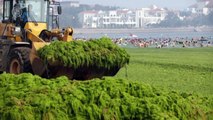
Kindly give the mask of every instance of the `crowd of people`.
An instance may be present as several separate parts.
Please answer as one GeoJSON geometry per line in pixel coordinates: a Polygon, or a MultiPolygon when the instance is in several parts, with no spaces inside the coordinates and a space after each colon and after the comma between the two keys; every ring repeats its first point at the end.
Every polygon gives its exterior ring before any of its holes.
{"type": "Polygon", "coordinates": [[[119,45],[126,46],[130,46],[139,47],[143,48],[148,47],[162,48],[169,47],[208,47],[213,46],[213,38],[207,38],[203,37],[197,38],[183,38],[178,37],[174,38],[128,38],[122,39],[124,38],[119,38],[113,39],[114,42],[119,45]]]}

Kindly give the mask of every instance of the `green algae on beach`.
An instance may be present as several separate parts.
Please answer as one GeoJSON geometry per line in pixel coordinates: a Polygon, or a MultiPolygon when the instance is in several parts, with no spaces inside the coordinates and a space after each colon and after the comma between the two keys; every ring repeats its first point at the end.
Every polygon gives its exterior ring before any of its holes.
{"type": "Polygon", "coordinates": [[[25,119],[30,120],[63,120],[76,119],[80,120],[85,119],[91,119],[95,120],[100,119],[104,119],[108,120],[115,119],[148,119],[152,120],[159,119],[198,119],[207,118],[213,111],[207,106],[212,105],[212,99],[208,98],[201,98],[195,95],[184,93],[180,93],[173,91],[163,91],[146,84],[120,79],[108,77],[101,79],[95,79],[88,81],[70,81],[65,77],[61,77],[53,79],[45,79],[38,76],[34,76],[30,74],[24,74],[16,75],[4,73],[0,75],[0,115],[0,119],[4,120],[8,119],[13,120],[21,120],[25,119]]]}

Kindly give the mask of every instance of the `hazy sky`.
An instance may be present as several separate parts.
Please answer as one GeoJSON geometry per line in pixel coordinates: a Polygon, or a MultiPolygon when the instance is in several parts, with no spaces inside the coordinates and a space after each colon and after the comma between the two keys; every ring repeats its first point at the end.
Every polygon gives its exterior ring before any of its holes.
{"type": "Polygon", "coordinates": [[[183,9],[197,2],[195,1],[197,0],[79,0],[81,4],[98,4],[110,6],[117,6],[129,8],[136,8],[149,7],[149,6],[154,4],[160,7],[174,8],[177,9],[183,9]]]}

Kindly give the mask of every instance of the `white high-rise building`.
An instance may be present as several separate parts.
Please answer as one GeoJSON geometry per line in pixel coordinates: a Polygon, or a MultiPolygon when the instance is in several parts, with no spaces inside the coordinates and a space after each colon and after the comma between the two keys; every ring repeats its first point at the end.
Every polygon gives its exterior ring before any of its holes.
{"type": "Polygon", "coordinates": [[[134,28],[136,24],[135,15],[136,14],[132,11],[125,9],[123,10],[105,11],[86,11],[79,14],[79,18],[83,26],[81,27],[86,28],[134,28]]]}
{"type": "Polygon", "coordinates": [[[83,11],[85,12],[81,12],[79,15],[79,19],[82,24],[82,27],[85,28],[97,28],[97,13],[99,12],[95,11],[83,11]]]}
{"type": "Polygon", "coordinates": [[[165,13],[167,13],[166,10],[157,8],[158,7],[154,6],[150,8],[146,8],[138,9],[136,11],[136,27],[138,28],[142,28],[147,26],[151,24],[161,23],[160,22],[165,18],[167,14],[165,13]]]}

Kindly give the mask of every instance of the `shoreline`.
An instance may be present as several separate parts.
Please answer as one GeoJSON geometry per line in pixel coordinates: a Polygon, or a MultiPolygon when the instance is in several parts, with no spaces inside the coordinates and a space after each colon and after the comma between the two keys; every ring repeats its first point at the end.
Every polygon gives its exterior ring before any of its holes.
{"type": "Polygon", "coordinates": [[[139,33],[144,32],[142,33],[153,32],[212,32],[213,34],[213,27],[198,27],[198,30],[200,31],[196,31],[197,28],[193,27],[182,27],[178,28],[141,28],[135,29],[137,28],[133,29],[100,29],[84,28],[73,28],[74,32],[74,34],[87,34],[92,33],[90,34],[97,33],[101,33],[105,34],[114,33],[139,33]]]}

